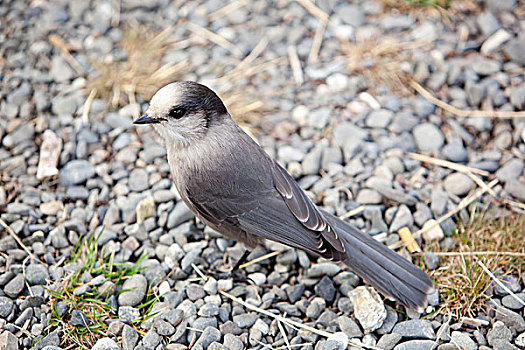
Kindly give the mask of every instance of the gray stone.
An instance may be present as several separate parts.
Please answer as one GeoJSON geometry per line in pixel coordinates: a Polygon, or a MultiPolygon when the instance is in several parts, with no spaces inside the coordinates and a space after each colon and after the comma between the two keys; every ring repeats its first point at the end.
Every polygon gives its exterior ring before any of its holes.
{"type": "Polygon", "coordinates": [[[322,298],[328,303],[332,303],[334,299],[336,294],[336,290],[332,281],[329,276],[324,276],[319,283],[318,282],[314,288],[316,295],[320,296],[322,298]]]}
{"type": "Polygon", "coordinates": [[[52,230],[49,234],[49,238],[53,246],[54,247],[59,249],[69,247],[69,242],[66,237],[65,232],[65,230],[63,226],[59,226],[52,230]]]}
{"type": "Polygon", "coordinates": [[[432,252],[425,252],[423,255],[423,259],[426,267],[430,270],[435,270],[438,266],[439,261],[439,257],[435,254],[432,252]]]}
{"type": "Polygon", "coordinates": [[[69,188],[68,186],[66,193],[66,197],[74,201],[79,200],[85,200],[89,197],[89,193],[88,189],[82,186],[70,186],[69,188]]]}
{"type": "Polygon", "coordinates": [[[26,279],[30,285],[46,285],[49,274],[46,267],[42,265],[32,263],[26,267],[26,279]]]}
{"type": "Polygon", "coordinates": [[[194,215],[184,202],[180,200],[175,206],[168,216],[167,224],[167,228],[170,229],[178,226],[184,222],[193,219],[194,215]]]}
{"type": "Polygon", "coordinates": [[[406,338],[419,338],[435,340],[436,336],[431,322],[426,320],[414,319],[416,320],[412,320],[404,321],[399,323],[394,327],[393,332],[401,335],[406,338]]]}
{"type": "Polygon", "coordinates": [[[130,306],[120,306],[118,309],[118,317],[120,321],[127,323],[134,321],[139,319],[140,315],[140,310],[130,306]]]}
{"type": "Polygon", "coordinates": [[[32,349],[35,350],[41,350],[47,346],[54,346],[58,347],[60,343],[60,339],[58,333],[57,329],[56,331],[51,332],[46,336],[39,340],[38,339],[32,349]]]}
{"type": "Polygon", "coordinates": [[[409,208],[405,205],[401,205],[397,211],[392,222],[390,226],[389,232],[396,232],[400,230],[401,228],[405,227],[409,227],[414,224],[413,223],[413,217],[409,208]]]}
{"type": "Polygon", "coordinates": [[[122,287],[125,291],[118,295],[118,299],[119,305],[124,306],[136,306],[141,302],[145,295],[147,288],[148,282],[146,278],[141,274],[137,274],[132,276],[125,281],[122,287]]]}
{"type": "Polygon", "coordinates": [[[521,110],[525,108],[525,85],[521,85],[523,86],[517,86],[510,88],[510,102],[519,110],[521,110]]]}
{"type": "Polygon", "coordinates": [[[128,185],[131,191],[136,192],[141,192],[149,188],[148,178],[148,174],[146,170],[142,168],[135,168],[130,172],[128,185]]]}
{"type": "Polygon", "coordinates": [[[494,340],[498,339],[510,341],[512,338],[512,334],[511,330],[507,327],[506,327],[504,323],[500,321],[496,321],[488,332],[487,334],[487,338],[488,344],[493,345],[494,345],[494,340]]]}
{"type": "Polygon", "coordinates": [[[490,75],[499,72],[501,68],[501,63],[496,60],[486,59],[488,58],[479,58],[474,61],[472,65],[472,69],[477,73],[481,75],[490,75]]]}
{"type": "Polygon", "coordinates": [[[467,151],[463,146],[462,144],[458,143],[450,143],[452,144],[448,144],[443,147],[442,152],[445,158],[453,162],[462,163],[467,161],[468,159],[468,155],[467,151]]]}
{"type": "Polygon", "coordinates": [[[423,98],[418,98],[413,101],[413,107],[415,112],[419,117],[426,118],[433,114],[435,111],[436,106],[423,98]]]}
{"type": "Polygon", "coordinates": [[[28,205],[23,203],[18,203],[14,202],[16,203],[9,203],[6,208],[6,212],[10,214],[16,215],[20,215],[25,216],[30,214],[32,210],[31,206],[28,205]]]}
{"type": "Polygon", "coordinates": [[[340,316],[338,319],[338,323],[340,330],[346,334],[349,338],[359,338],[363,336],[363,333],[357,324],[354,320],[348,317],[344,316],[340,316]]]}
{"type": "Polygon", "coordinates": [[[525,292],[520,292],[522,293],[516,293],[513,295],[505,295],[502,299],[502,305],[510,309],[513,309],[518,310],[524,307],[524,304],[516,300],[515,296],[520,300],[522,300],[522,302],[525,302],[525,292]]]}
{"type": "Polygon", "coordinates": [[[509,180],[505,185],[505,191],[506,191],[514,197],[522,201],[523,202],[525,202],[525,184],[519,181],[520,180],[512,179],[514,180],[509,180]]]}
{"type": "Polygon", "coordinates": [[[243,328],[248,328],[252,326],[258,318],[258,314],[251,314],[245,313],[247,314],[242,314],[234,316],[233,317],[233,321],[238,327],[243,328]]]}
{"type": "Polygon", "coordinates": [[[22,274],[18,274],[20,275],[15,276],[12,280],[8,282],[4,288],[4,292],[8,297],[12,298],[16,298],[23,290],[25,286],[24,280],[24,276],[22,274]]]}
{"type": "Polygon", "coordinates": [[[220,341],[221,339],[221,333],[218,329],[214,327],[209,326],[204,329],[204,330],[195,344],[195,346],[202,346],[203,349],[207,349],[211,343],[220,341]]]}
{"type": "Polygon", "coordinates": [[[344,333],[342,332],[338,332],[331,334],[327,339],[327,343],[331,343],[334,345],[330,345],[330,349],[337,350],[346,350],[348,346],[349,337],[344,333]]]}
{"type": "Polygon", "coordinates": [[[10,332],[9,331],[5,331],[0,334],[0,349],[5,350],[18,350],[18,338],[10,332]]]}
{"type": "Polygon", "coordinates": [[[373,189],[363,188],[358,194],[356,198],[356,203],[364,205],[371,204],[380,204],[382,201],[382,195],[373,189]]]}
{"type": "Polygon", "coordinates": [[[168,322],[165,321],[157,318],[158,319],[154,319],[153,323],[153,327],[157,333],[158,334],[162,336],[170,336],[174,334],[175,332],[175,327],[168,322]]]}
{"type": "Polygon", "coordinates": [[[373,288],[369,287],[359,286],[349,292],[348,295],[354,306],[354,315],[361,325],[365,332],[371,332],[381,327],[387,316],[387,311],[378,293],[373,288]]]}
{"type": "Polygon", "coordinates": [[[13,309],[14,303],[10,298],[4,296],[0,296],[0,317],[5,318],[7,318],[11,313],[13,309]]]}
{"type": "Polygon", "coordinates": [[[499,180],[503,182],[507,182],[518,178],[523,172],[525,166],[525,162],[521,159],[513,158],[508,161],[496,172],[496,176],[499,180]]]}
{"type": "Polygon", "coordinates": [[[525,36],[521,35],[519,38],[515,38],[508,41],[503,47],[503,51],[509,56],[511,60],[525,67],[525,36]]]}
{"type": "Polygon", "coordinates": [[[115,341],[110,338],[106,337],[99,339],[92,348],[92,350],[120,350],[119,346],[115,341]]]}
{"type": "MultiPolygon", "coordinates": [[[[485,97],[486,93],[486,90],[485,85],[480,84],[468,81],[465,85],[465,90],[467,94],[467,98],[469,103],[471,107],[477,107],[485,97]]],[[[483,118],[475,118],[478,119],[485,119],[483,118]]],[[[483,120],[480,122],[484,122],[483,120]]]]}
{"type": "Polygon", "coordinates": [[[135,347],[138,341],[139,335],[133,328],[128,325],[124,325],[124,326],[122,330],[122,349],[125,350],[133,350],[135,347]]]}
{"type": "Polygon", "coordinates": [[[382,336],[379,340],[376,345],[377,348],[385,350],[391,350],[398,344],[402,337],[402,336],[396,333],[389,333],[391,334],[386,334],[382,336]]]}
{"type": "Polygon", "coordinates": [[[459,196],[463,196],[467,194],[474,186],[474,181],[466,175],[462,173],[452,173],[445,178],[444,183],[444,187],[447,192],[454,195],[459,196]]]}
{"type": "Polygon", "coordinates": [[[437,345],[438,344],[431,340],[410,340],[399,344],[394,347],[394,350],[430,350],[434,349],[437,345]]]}
{"type": "Polygon", "coordinates": [[[90,326],[91,322],[84,313],[78,310],[73,310],[71,313],[71,317],[69,321],[69,324],[75,327],[80,326],[85,327],[90,326]]]}
{"type": "Polygon", "coordinates": [[[496,308],[495,313],[496,314],[495,319],[502,321],[505,325],[511,329],[515,329],[517,332],[521,332],[525,331],[525,321],[523,317],[519,314],[504,307],[503,306],[495,305],[496,308]]]}
{"type": "Polygon", "coordinates": [[[365,23],[365,16],[361,7],[356,5],[346,4],[338,7],[337,16],[345,23],[357,28],[361,26],[365,23]]]}
{"type": "Polygon", "coordinates": [[[392,111],[383,109],[382,110],[372,111],[368,116],[366,120],[366,125],[371,128],[386,128],[389,124],[393,118],[394,114],[392,111]]]}
{"type": "Polygon", "coordinates": [[[153,329],[150,329],[144,336],[142,340],[143,345],[148,349],[155,349],[160,343],[162,339],[161,338],[153,329]]]}
{"type": "Polygon", "coordinates": [[[60,185],[67,186],[76,185],[84,182],[95,175],[95,169],[92,164],[85,160],[72,160],[65,165],[62,169],[60,169],[59,175],[60,185]]]}
{"type": "Polygon", "coordinates": [[[418,148],[421,152],[429,152],[436,153],[440,150],[444,143],[444,138],[443,134],[440,129],[433,124],[428,123],[424,123],[416,126],[413,130],[414,139],[418,148]]]}
{"type": "Polygon", "coordinates": [[[478,347],[472,338],[466,333],[457,331],[453,331],[451,335],[451,343],[455,345],[460,347],[461,349],[470,350],[477,350],[478,347]]]}
{"type": "Polygon", "coordinates": [[[229,333],[228,333],[224,335],[224,341],[223,343],[228,349],[233,350],[242,350],[244,349],[244,345],[241,339],[240,339],[233,334],[229,333]]]}
{"type": "Polygon", "coordinates": [[[509,295],[509,292],[506,290],[509,290],[514,293],[520,292],[521,288],[519,280],[515,277],[510,275],[506,276],[503,276],[499,279],[506,288],[506,289],[501,286],[497,283],[494,288],[494,292],[498,295],[502,296],[509,295]]]}

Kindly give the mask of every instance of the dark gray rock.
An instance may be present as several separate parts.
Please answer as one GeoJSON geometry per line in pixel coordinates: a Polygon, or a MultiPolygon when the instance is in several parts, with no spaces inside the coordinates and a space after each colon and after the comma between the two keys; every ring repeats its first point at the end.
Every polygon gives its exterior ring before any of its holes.
{"type": "Polygon", "coordinates": [[[49,278],[49,274],[46,267],[42,265],[38,264],[34,264],[32,263],[26,267],[26,279],[30,285],[46,285],[49,278]]]}
{"type": "Polygon", "coordinates": [[[79,326],[86,327],[91,324],[91,322],[84,313],[78,310],[73,310],[71,313],[71,317],[69,321],[69,324],[75,327],[79,326]]]}
{"type": "Polygon", "coordinates": [[[320,296],[322,298],[328,303],[332,303],[335,297],[336,291],[336,290],[332,281],[329,276],[324,276],[321,280],[314,288],[316,295],[320,296]]]}
{"type": "Polygon", "coordinates": [[[398,344],[402,337],[402,336],[396,333],[389,333],[391,334],[386,334],[381,337],[378,341],[376,345],[378,348],[386,350],[391,350],[398,344]]]}

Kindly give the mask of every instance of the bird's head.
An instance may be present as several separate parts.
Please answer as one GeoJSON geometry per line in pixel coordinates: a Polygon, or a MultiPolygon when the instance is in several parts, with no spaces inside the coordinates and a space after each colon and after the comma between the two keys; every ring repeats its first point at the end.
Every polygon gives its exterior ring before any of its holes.
{"type": "Polygon", "coordinates": [[[166,142],[188,143],[194,139],[203,137],[211,126],[219,122],[225,118],[229,118],[226,108],[218,96],[211,90],[203,85],[194,82],[184,81],[169,84],[160,89],[151,99],[149,107],[144,115],[133,122],[136,124],[151,124],[166,142]]]}

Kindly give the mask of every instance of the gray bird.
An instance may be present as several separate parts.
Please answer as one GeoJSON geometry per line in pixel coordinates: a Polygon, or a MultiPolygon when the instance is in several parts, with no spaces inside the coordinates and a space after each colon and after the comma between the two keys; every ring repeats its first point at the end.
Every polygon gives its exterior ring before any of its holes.
{"type": "Polygon", "coordinates": [[[395,299],[409,307],[423,307],[432,288],[432,284],[427,275],[405,259],[375,240],[344,221],[316,207],[286,170],[273,160],[234,122],[220,98],[210,89],[197,83],[188,81],[172,83],[162,88],[152,97],[150,105],[145,115],[136,120],[134,124],[151,124],[165,142],[172,178],[184,202],[203,222],[222,234],[236,241],[243,242],[249,251],[264,239],[268,239],[301,249],[334,261],[342,261],[355,271],[359,276],[387,296],[395,299]]]}

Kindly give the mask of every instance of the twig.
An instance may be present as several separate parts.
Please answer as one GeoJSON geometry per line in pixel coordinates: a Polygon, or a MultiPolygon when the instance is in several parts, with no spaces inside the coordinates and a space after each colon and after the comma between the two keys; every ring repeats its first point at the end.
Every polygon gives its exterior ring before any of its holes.
{"type": "Polygon", "coordinates": [[[326,25],[324,22],[320,22],[316,31],[314,35],[312,46],[307,60],[308,64],[312,64],[316,62],[318,58],[318,56],[322,43],[326,25]]]}
{"type": "Polygon", "coordinates": [[[471,256],[486,255],[484,256],[497,255],[507,256],[518,257],[525,257],[525,253],[515,252],[505,252],[485,251],[476,251],[472,252],[434,252],[432,253],[438,256],[471,256]]]}
{"type": "MultiPolygon", "coordinates": [[[[446,214],[436,220],[435,224],[429,226],[419,230],[412,234],[414,238],[421,236],[425,232],[433,228],[454,215],[466,207],[474,201],[483,195],[487,190],[483,188],[479,188],[475,193],[470,196],[465,198],[460,202],[456,208],[450,211],[446,214]]],[[[390,249],[396,249],[402,246],[403,243],[400,241],[389,246],[390,249]]],[[[486,187],[490,189],[494,187],[499,181],[496,179],[492,181],[486,187]]]]}
{"type": "Polygon", "coordinates": [[[282,253],[282,251],[275,251],[270,253],[269,253],[260,257],[256,258],[245,263],[240,265],[240,266],[238,267],[242,269],[251,265],[270,258],[274,256],[278,255],[282,253]]]}
{"type": "Polygon", "coordinates": [[[11,227],[6,224],[1,218],[0,221],[0,225],[4,227],[7,231],[17,242],[23,249],[25,251],[29,254],[30,257],[45,266],[49,266],[44,262],[42,261],[32,253],[19,237],[11,228],[11,227]]]}
{"type": "Polygon", "coordinates": [[[217,78],[214,82],[220,83],[225,82],[230,82],[237,79],[241,78],[245,78],[258,73],[276,65],[283,63],[287,59],[284,57],[279,57],[263,63],[258,65],[249,67],[245,69],[237,70],[232,71],[221,77],[217,78]]]}
{"type": "Polygon", "coordinates": [[[69,65],[75,70],[77,74],[83,74],[83,70],[80,64],[71,54],[68,46],[62,38],[55,34],[51,34],[48,38],[49,42],[55,47],[59,49],[62,53],[62,55],[69,65]]]}
{"type": "MultiPolygon", "coordinates": [[[[322,330],[317,329],[299,322],[294,321],[260,308],[232,295],[220,289],[219,293],[232,300],[242,305],[248,309],[252,310],[275,319],[282,322],[314,333],[328,338],[333,333],[322,330]]],[[[379,348],[371,346],[356,342],[350,339],[348,344],[355,346],[375,350],[380,350],[379,348]]]]}
{"type": "Polygon", "coordinates": [[[525,306],[525,301],[524,301],[519,298],[506,286],[498,279],[496,277],[485,265],[482,261],[478,260],[478,265],[480,265],[485,272],[501,287],[515,299],[520,303],[525,306]]]}
{"type": "Polygon", "coordinates": [[[491,173],[485,171],[470,167],[460,164],[448,161],[427,156],[419,154],[413,153],[408,153],[409,156],[417,160],[424,162],[432,163],[441,166],[449,168],[463,173],[470,177],[479,186],[489,192],[492,196],[497,197],[496,193],[491,189],[479,178],[472,173],[474,172],[483,176],[487,176],[491,173]]]}
{"type": "Polygon", "coordinates": [[[192,22],[188,22],[187,25],[189,30],[198,35],[222,47],[231,52],[234,56],[238,57],[242,57],[242,52],[233,44],[223,37],[211,31],[192,22]]]}
{"type": "Polygon", "coordinates": [[[419,93],[426,99],[430,102],[439,107],[449,112],[458,116],[465,117],[478,117],[501,118],[521,118],[525,117],[525,111],[493,111],[471,110],[465,110],[459,109],[435,97],[418,83],[412,79],[409,83],[411,87],[419,93]]]}
{"type": "Polygon", "coordinates": [[[319,19],[324,25],[328,24],[329,19],[329,15],[322,10],[318,7],[310,0],[295,0],[299,3],[311,14],[319,19]]]}
{"type": "Polygon", "coordinates": [[[249,66],[264,50],[267,47],[268,43],[268,39],[264,36],[259,42],[253,49],[241,62],[235,69],[236,70],[241,70],[249,66]]]}
{"type": "Polygon", "coordinates": [[[344,214],[339,217],[341,219],[345,219],[351,217],[360,213],[364,211],[365,210],[365,206],[360,206],[356,208],[351,210],[344,214]]]}
{"type": "Polygon", "coordinates": [[[303,74],[300,61],[296,50],[295,46],[290,45],[288,48],[288,55],[294,79],[296,83],[296,85],[301,86],[304,81],[303,74]]]}
{"type": "Polygon", "coordinates": [[[420,154],[408,152],[407,155],[414,159],[424,162],[430,163],[452,169],[457,171],[464,172],[470,172],[484,176],[489,176],[490,174],[489,172],[482,170],[466,166],[461,164],[455,163],[448,161],[420,154]]]}
{"type": "Polygon", "coordinates": [[[246,5],[248,1],[244,0],[238,0],[232,2],[225,6],[213,12],[208,15],[208,19],[211,21],[214,21],[219,18],[222,17],[230,12],[242,7],[246,5]]]}
{"type": "Polygon", "coordinates": [[[87,98],[84,104],[82,112],[82,121],[84,125],[88,124],[89,120],[89,114],[91,106],[92,103],[95,97],[97,92],[97,88],[93,88],[87,98]]]}
{"type": "MultiPolygon", "coordinates": [[[[290,343],[283,326],[281,322],[278,319],[277,321],[277,325],[283,338],[288,349],[289,350],[291,349],[290,343]]],[[[282,316],[285,317],[286,317],[286,313],[282,316]]]]}
{"type": "Polygon", "coordinates": [[[208,279],[207,276],[205,276],[203,272],[193,263],[191,263],[192,268],[193,268],[200,277],[206,281],[208,279]]]}

